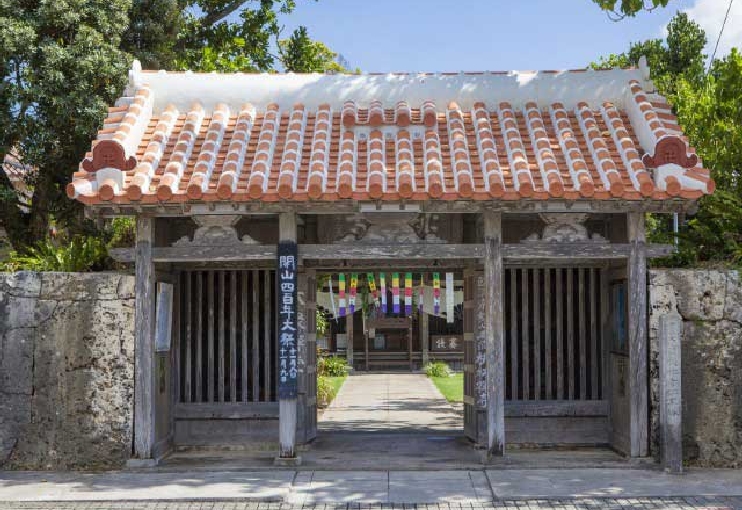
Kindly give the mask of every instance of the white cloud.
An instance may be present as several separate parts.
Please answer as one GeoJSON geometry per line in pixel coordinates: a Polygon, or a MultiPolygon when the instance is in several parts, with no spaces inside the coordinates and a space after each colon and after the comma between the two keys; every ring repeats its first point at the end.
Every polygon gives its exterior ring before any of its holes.
{"type": "MultiPolygon", "coordinates": [[[[706,33],[708,41],[706,52],[709,57],[711,56],[729,4],[729,0],[695,0],[694,5],[686,11],[691,19],[700,25],[706,33]]],[[[733,0],[732,5],[716,55],[717,59],[728,54],[732,47],[742,48],[742,0],[733,0]]]]}

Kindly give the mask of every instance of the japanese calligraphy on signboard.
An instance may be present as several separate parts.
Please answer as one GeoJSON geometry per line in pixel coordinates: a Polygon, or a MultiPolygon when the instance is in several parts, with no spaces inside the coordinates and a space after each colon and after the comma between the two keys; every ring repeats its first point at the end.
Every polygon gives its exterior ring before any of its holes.
{"type": "Polygon", "coordinates": [[[432,350],[437,351],[456,351],[463,350],[463,336],[459,335],[431,335],[431,340],[432,350]]]}
{"type": "Polygon", "coordinates": [[[297,338],[297,248],[296,242],[280,242],[278,249],[278,265],[277,292],[279,316],[279,382],[278,395],[279,399],[291,399],[297,397],[297,377],[298,373],[297,338]]]}

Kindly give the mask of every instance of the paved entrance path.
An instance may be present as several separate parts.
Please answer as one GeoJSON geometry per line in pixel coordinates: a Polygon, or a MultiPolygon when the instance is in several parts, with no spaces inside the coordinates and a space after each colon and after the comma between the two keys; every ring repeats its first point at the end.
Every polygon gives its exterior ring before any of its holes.
{"type": "Polygon", "coordinates": [[[319,426],[321,430],[364,432],[375,431],[398,432],[444,432],[461,433],[463,426],[462,419],[440,393],[430,380],[423,374],[398,373],[363,373],[348,377],[335,399],[319,420],[319,426]]]}
{"type": "Polygon", "coordinates": [[[267,510],[266,502],[282,503],[281,508],[290,509],[307,505],[386,504],[418,504],[451,505],[451,509],[480,507],[501,508],[504,503],[519,500],[513,507],[532,506],[523,500],[537,500],[537,508],[680,508],[742,508],[742,470],[693,470],[681,476],[669,475],[655,469],[564,469],[449,471],[346,471],[166,472],[158,469],[151,471],[90,474],[70,473],[0,472],[0,508],[177,508],[175,501],[215,501],[230,502],[229,509],[239,502],[251,501],[256,504],[239,507],[257,509],[257,502],[262,502],[259,510],[267,510]],[[174,503],[107,506],[94,501],[158,501],[174,503]],[[71,506],[54,503],[44,506],[38,502],[88,502],[71,506]],[[660,498],[658,505],[644,504],[644,498],[660,498]],[[37,506],[13,504],[7,502],[36,502],[37,506]]]}

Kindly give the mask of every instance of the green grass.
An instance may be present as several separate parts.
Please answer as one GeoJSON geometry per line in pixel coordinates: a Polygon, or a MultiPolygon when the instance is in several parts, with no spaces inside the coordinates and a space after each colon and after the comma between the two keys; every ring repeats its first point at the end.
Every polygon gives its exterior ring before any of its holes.
{"type": "Polygon", "coordinates": [[[344,375],[342,376],[318,376],[317,399],[318,407],[327,407],[335,397],[348,376],[344,375]]]}
{"type": "Polygon", "coordinates": [[[347,378],[347,375],[342,376],[332,377],[326,377],[332,387],[332,391],[333,399],[335,397],[347,378]]]}
{"type": "Polygon", "coordinates": [[[431,377],[431,379],[435,385],[443,395],[449,402],[463,402],[463,373],[456,373],[449,377],[431,377]]]}

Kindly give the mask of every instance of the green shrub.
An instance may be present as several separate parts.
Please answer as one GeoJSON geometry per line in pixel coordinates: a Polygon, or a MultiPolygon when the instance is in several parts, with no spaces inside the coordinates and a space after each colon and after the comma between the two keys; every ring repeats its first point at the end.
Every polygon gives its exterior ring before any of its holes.
{"type": "Polygon", "coordinates": [[[2,269],[6,271],[18,271],[22,270],[41,271],[79,272],[100,269],[104,267],[107,255],[106,247],[100,239],[93,237],[76,236],[67,243],[57,245],[50,239],[40,242],[34,247],[28,249],[25,253],[11,252],[7,260],[3,265],[2,269]]]}
{"type": "Polygon", "coordinates": [[[349,368],[346,359],[336,356],[329,357],[319,357],[317,364],[317,372],[319,376],[340,377],[347,375],[349,368]]]}
{"type": "Polygon", "coordinates": [[[428,362],[424,367],[425,374],[429,377],[448,377],[451,372],[447,363],[440,361],[428,362]]]}
{"type": "Polygon", "coordinates": [[[334,397],[334,387],[325,376],[320,375],[317,379],[317,404],[319,408],[326,407],[331,402],[334,397]]]}

